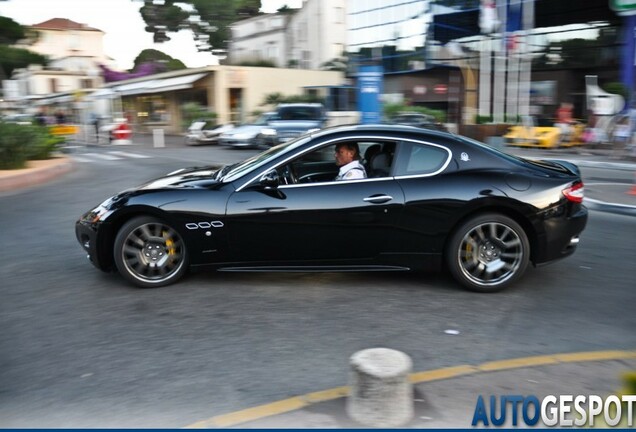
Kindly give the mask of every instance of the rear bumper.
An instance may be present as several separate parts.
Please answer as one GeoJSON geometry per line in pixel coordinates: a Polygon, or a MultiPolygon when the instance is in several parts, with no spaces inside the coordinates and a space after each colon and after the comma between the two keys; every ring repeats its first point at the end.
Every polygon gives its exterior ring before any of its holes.
{"type": "Polygon", "coordinates": [[[577,211],[566,217],[551,218],[544,221],[545,226],[545,230],[544,234],[540,236],[534,256],[534,260],[535,265],[539,265],[543,264],[566,257],[574,253],[579,243],[579,237],[587,224],[588,212],[586,206],[580,205],[577,211]]]}

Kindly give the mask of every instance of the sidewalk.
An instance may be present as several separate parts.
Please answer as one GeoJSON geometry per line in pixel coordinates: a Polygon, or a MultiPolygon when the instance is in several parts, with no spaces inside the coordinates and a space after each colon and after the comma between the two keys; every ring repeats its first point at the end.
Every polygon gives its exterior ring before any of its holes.
{"type": "Polygon", "coordinates": [[[73,163],[71,159],[61,155],[47,160],[29,161],[26,168],[17,170],[0,170],[0,192],[6,192],[25,188],[45,183],[50,181],[71,171],[73,167],[73,163]]]}
{"type": "MultiPolygon", "coordinates": [[[[497,397],[509,395],[535,396],[541,401],[546,395],[580,395],[584,396],[597,395],[602,398],[619,393],[623,386],[622,374],[636,370],[636,351],[604,351],[521,358],[487,363],[475,366],[467,365],[410,374],[414,387],[414,415],[412,420],[401,428],[471,428],[478,396],[482,395],[487,404],[491,395],[497,397]]],[[[347,387],[339,387],[218,416],[191,424],[186,428],[236,428],[247,429],[270,428],[369,428],[350,419],[346,413],[347,387]]],[[[523,428],[523,422],[519,413],[519,423],[523,428]]],[[[574,418],[573,412],[567,418],[574,418]]]]}

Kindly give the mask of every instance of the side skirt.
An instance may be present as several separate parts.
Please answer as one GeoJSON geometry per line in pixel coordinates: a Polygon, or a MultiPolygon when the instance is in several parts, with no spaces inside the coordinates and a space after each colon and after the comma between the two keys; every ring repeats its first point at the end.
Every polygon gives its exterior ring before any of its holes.
{"type": "Polygon", "coordinates": [[[239,266],[221,267],[216,270],[226,272],[359,272],[382,271],[410,271],[410,268],[401,266],[392,266],[369,265],[365,266],[239,266]]]}

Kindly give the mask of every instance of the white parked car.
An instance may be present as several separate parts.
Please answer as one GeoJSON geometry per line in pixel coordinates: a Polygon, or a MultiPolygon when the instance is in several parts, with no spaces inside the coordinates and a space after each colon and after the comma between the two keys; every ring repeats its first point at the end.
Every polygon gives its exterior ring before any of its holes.
{"type": "Polygon", "coordinates": [[[208,121],[195,121],[188,127],[185,138],[186,145],[216,144],[220,135],[233,129],[234,125],[231,123],[216,125],[208,121]]]}

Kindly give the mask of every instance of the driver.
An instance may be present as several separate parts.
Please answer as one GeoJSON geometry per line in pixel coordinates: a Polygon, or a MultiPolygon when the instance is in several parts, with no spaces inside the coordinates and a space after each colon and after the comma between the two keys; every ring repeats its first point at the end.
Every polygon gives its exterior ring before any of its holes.
{"type": "Polygon", "coordinates": [[[336,145],[335,156],[336,165],[340,168],[336,180],[349,180],[366,178],[366,172],[364,167],[360,161],[360,154],[358,144],[354,142],[344,142],[336,145]]]}

